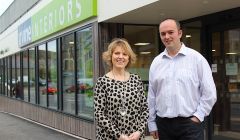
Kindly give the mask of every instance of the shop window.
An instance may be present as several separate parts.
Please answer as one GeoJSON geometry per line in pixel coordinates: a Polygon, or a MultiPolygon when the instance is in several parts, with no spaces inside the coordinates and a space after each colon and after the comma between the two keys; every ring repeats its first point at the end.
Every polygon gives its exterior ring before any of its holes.
{"type": "Polygon", "coordinates": [[[7,61],[8,59],[7,64],[7,78],[8,78],[6,86],[7,88],[7,95],[11,97],[13,96],[12,93],[12,87],[11,83],[12,85],[11,81],[12,83],[11,78],[11,56],[9,57],[7,57],[7,61]]]}
{"type": "Polygon", "coordinates": [[[186,46],[191,48],[199,52],[201,52],[201,45],[200,41],[201,29],[201,22],[199,21],[194,21],[196,22],[187,23],[182,25],[183,34],[181,40],[182,38],[182,41],[186,46]]]}
{"type": "Polygon", "coordinates": [[[3,84],[2,86],[3,82],[2,83],[3,80],[3,62],[2,64],[3,60],[4,59],[0,59],[0,94],[3,94],[3,84]]]}
{"type": "MultiPolygon", "coordinates": [[[[28,101],[29,93],[28,86],[29,84],[33,84],[33,81],[29,81],[28,76],[28,50],[24,50],[26,51],[23,51],[23,62],[22,60],[23,64],[23,92],[24,96],[23,96],[25,101],[28,101]]],[[[20,78],[19,76],[16,84],[16,88],[18,88],[19,84],[18,81],[20,78]]]]}
{"type": "MultiPolygon", "coordinates": [[[[42,82],[46,82],[44,83],[48,82],[46,80],[47,76],[46,61],[46,46],[47,45],[43,44],[38,47],[38,54],[39,58],[38,59],[38,65],[39,69],[38,73],[39,77],[39,83],[40,81],[42,82]]],[[[46,84],[43,85],[39,84],[39,102],[41,106],[47,106],[47,92],[46,88],[47,88],[46,84]]]]}
{"type": "Polygon", "coordinates": [[[75,59],[74,52],[74,34],[69,34],[71,35],[64,36],[62,39],[62,61],[62,80],[63,98],[63,111],[68,113],[75,114],[75,96],[74,92],[69,92],[69,88],[74,85],[75,85],[75,74],[74,57],[75,59]]]}
{"type": "Polygon", "coordinates": [[[78,115],[84,117],[93,119],[93,69],[93,51],[92,28],[90,27],[77,32],[76,43],[77,41],[77,55],[76,59],[77,61],[77,85],[69,91],[72,92],[76,89],[77,93],[78,111],[78,115]]]}
{"type": "Polygon", "coordinates": [[[10,88],[8,80],[8,75],[7,77],[8,73],[8,69],[7,71],[8,63],[8,59],[7,56],[4,60],[5,64],[4,62],[4,68],[5,66],[4,70],[5,72],[4,77],[5,75],[4,79],[4,83],[5,91],[4,91],[6,96],[7,94],[8,96],[8,91],[10,88]]]}
{"type": "Polygon", "coordinates": [[[149,69],[153,60],[159,53],[160,47],[159,49],[159,45],[158,26],[145,26],[129,25],[125,25],[124,28],[124,36],[128,41],[133,50],[137,55],[137,59],[136,63],[131,66],[130,65],[129,71],[133,73],[137,73],[141,78],[142,79],[144,84],[144,88],[147,94],[148,86],[149,69]]]}
{"type": "Polygon", "coordinates": [[[32,80],[32,85],[31,83],[29,88],[30,102],[32,103],[36,103],[36,92],[35,88],[36,90],[35,81],[36,81],[35,74],[36,70],[35,65],[35,47],[31,48],[29,50],[29,78],[31,82],[32,80]]]}
{"type": "Polygon", "coordinates": [[[57,89],[57,82],[58,84],[57,77],[57,47],[56,40],[54,40],[52,41],[47,43],[47,52],[48,58],[47,56],[48,69],[47,73],[48,71],[47,90],[46,90],[48,93],[49,108],[57,109],[57,96],[59,93],[59,91],[57,89]]]}
{"type": "Polygon", "coordinates": [[[15,60],[16,62],[15,57],[15,55],[12,55],[11,58],[11,62],[12,60],[11,65],[11,73],[12,71],[11,77],[11,81],[9,81],[10,85],[10,90],[11,88],[10,92],[10,96],[12,97],[16,97],[16,65],[15,60]]]}

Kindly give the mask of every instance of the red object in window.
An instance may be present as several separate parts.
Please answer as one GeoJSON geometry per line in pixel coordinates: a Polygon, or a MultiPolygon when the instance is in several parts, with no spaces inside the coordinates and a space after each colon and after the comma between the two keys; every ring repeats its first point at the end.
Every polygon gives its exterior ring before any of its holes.
{"type": "MultiPolygon", "coordinates": [[[[69,93],[71,92],[75,92],[76,91],[76,87],[77,86],[73,85],[64,90],[69,93]]],[[[78,90],[81,91],[85,90],[86,89],[86,85],[82,84],[79,84],[78,86],[78,90]]]]}
{"type": "Polygon", "coordinates": [[[48,89],[44,88],[43,90],[42,88],[42,94],[47,94],[45,93],[51,94],[55,94],[57,92],[57,88],[52,87],[48,87],[48,89]]]}

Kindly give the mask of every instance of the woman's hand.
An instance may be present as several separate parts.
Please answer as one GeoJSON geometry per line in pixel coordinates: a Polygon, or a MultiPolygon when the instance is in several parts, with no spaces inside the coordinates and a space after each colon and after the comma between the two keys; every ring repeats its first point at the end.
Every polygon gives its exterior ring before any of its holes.
{"type": "Polygon", "coordinates": [[[123,134],[122,134],[118,140],[130,140],[128,136],[123,134]]]}
{"type": "Polygon", "coordinates": [[[137,132],[134,132],[129,136],[130,140],[139,140],[139,139],[141,135],[142,134],[138,131],[135,131],[137,132]]]}

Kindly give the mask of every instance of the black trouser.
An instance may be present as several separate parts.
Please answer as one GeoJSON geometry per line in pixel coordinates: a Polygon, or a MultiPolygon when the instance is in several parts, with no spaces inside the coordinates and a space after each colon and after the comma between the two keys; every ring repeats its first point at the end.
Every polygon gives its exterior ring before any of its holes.
{"type": "Polygon", "coordinates": [[[159,136],[159,140],[204,140],[204,132],[203,123],[198,123],[194,122],[189,118],[191,117],[186,118],[182,117],[170,118],[161,118],[157,116],[157,118],[156,118],[159,136]]]}

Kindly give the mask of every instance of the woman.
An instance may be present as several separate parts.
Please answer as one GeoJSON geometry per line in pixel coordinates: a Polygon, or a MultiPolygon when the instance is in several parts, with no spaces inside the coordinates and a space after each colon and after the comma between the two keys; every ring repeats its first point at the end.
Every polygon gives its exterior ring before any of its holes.
{"type": "Polygon", "coordinates": [[[130,65],[130,64],[135,62],[136,56],[132,50],[130,46],[126,40],[118,38],[112,41],[108,47],[107,51],[103,53],[103,60],[109,65],[110,71],[102,77],[99,78],[96,84],[94,98],[96,127],[96,140],[139,140],[144,137],[144,134],[148,112],[146,97],[144,94],[143,85],[139,76],[128,72],[127,69],[130,65]]]}

